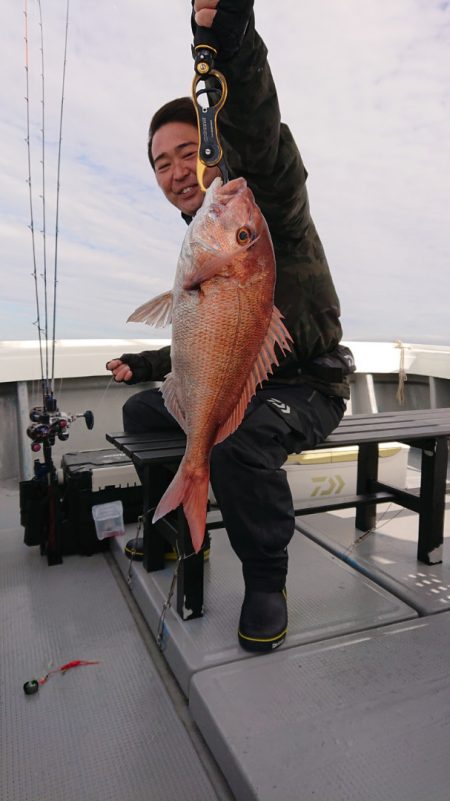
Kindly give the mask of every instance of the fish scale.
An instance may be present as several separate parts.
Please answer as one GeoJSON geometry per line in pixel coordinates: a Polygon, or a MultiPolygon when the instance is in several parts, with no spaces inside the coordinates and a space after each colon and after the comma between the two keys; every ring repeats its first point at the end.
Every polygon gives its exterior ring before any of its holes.
{"type": "MultiPolygon", "coordinates": [[[[233,302],[236,294],[244,292],[236,287],[226,287],[229,282],[225,279],[217,279],[214,295],[222,298],[220,307],[214,296],[209,298],[208,308],[202,318],[194,320],[192,326],[184,329],[184,337],[180,329],[181,349],[192,356],[183,360],[183,394],[186,400],[185,410],[188,423],[188,432],[193,432],[205,415],[209,417],[213,414],[212,399],[219,395],[218,405],[214,412],[217,421],[224,422],[238,402],[241,393],[239,387],[247,376],[260,350],[260,341],[266,332],[268,324],[265,320],[258,338],[254,337],[256,304],[233,302]],[[203,338],[203,344],[200,349],[194,344],[203,338]]],[[[177,341],[178,330],[174,320],[174,341],[177,341]]],[[[177,358],[177,350],[173,357],[177,358]]]]}

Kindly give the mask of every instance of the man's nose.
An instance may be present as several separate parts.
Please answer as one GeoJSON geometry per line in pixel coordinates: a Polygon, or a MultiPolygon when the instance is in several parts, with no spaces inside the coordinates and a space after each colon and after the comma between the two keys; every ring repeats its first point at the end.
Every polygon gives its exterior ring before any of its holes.
{"type": "Polygon", "coordinates": [[[180,180],[184,179],[189,172],[189,165],[185,161],[177,159],[174,164],[173,171],[173,175],[176,180],[180,180]]]}

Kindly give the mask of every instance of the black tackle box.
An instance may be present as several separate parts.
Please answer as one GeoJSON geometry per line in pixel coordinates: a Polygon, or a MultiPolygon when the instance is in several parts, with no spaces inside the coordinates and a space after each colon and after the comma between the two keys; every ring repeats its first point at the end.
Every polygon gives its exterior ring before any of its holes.
{"type": "MultiPolygon", "coordinates": [[[[142,487],[131,460],[119,451],[113,448],[64,454],[57,482],[52,487],[56,503],[54,509],[57,530],[58,552],[61,556],[73,554],[89,555],[109,548],[109,539],[98,540],[92,513],[92,506],[122,500],[124,523],[131,523],[137,520],[142,511],[142,487]]],[[[45,481],[34,479],[20,482],[20,509],[21,523],[24,528],[24,541],[26,545],[44,547],[49,526],[48,495],[45,481]]]]}
{"type": "Polygon", "coordinates": [[[109,539],[99,540],[96,534],[95,525],[92,515],[93,505],[108,503],[115,500],[121,500],[123,505],[124,523],[131,523],[137,520],[142,511],[142,487],[132,462],[127,456],[114,448],[65,454],[62,458],[61,465],[63,476],[63,554],[77,553],[82,554],[89,554],[107,549],[109,545],[109,539]]]}

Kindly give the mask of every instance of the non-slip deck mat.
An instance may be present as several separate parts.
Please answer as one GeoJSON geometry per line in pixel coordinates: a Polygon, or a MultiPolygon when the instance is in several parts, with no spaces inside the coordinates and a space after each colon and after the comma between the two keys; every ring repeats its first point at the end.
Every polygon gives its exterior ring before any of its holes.
{"type": "Polygon", "coordinates": [[[240,664],[230,664],[197,673],[191,683],[190,710],[226,776],[238,801],[449,801],[450,785],[450,611],[438,615],[317,644],[284,650],[240,664]]]}
{"type": "Polygon", "coordinates": [[[105,557],[100,554],[90,557],[66,557],[62,565],[49,567],[37,548],[30,549],[23,545],[23,530],[0,531],[0,799],[7,801],[208,801],[217,797],[190,739],[175,711],[148,653],[105,557]],[[35,695],[27,697],[23,691],[23,682],[46,673],[51,659],[55,668],[74,659],[99,660],[99,665],[80,667],[51,676],[35,695]]]}
{"type": "Polygon", "coordinates": [[[15,480],[11,480],[2,481],[0,487],[0,530],[4,529],[17,528],[20,524],[20,505],[18,484],[15,480]]]}
{"type": "MultiPolygon", "coordinates": [[[[283,649],[298,645],[415,617],[417,612],[303,536],[295,534],[289,548],[289,569],[287,586],[289,615],[289,633],[283,649]]],[[[205,568],[205,612],[204,617],[189,621],[182,621],[171,607],[165,617],[164,653],[183,691],[188,695],[190,678],[198,670],[236,660],[242,661],[251,658],[237,643],[237,629],[244,588],[240,563],[231,548],[225,530],[211,531],[211,557],[205,568]]],[[[148,574],[139,563],[132,566],[132,591],[152,631],[156,634],[161,611],[168,594],[174,567],[148,574]]],[[[113,552],[125,574],[128,570],[129,560],[122,554],[125,543],[135,531],[135,527],[129,525],[127,535],[115,542],[113,552]]]]}
{"type": "Polygon", "coordinates": [[[417,561],[418,515],[393,504],[379,508],[377,528],[356,545],[355,540],[363,534],[354,527],[354,510],[349,509],[297,518],[296,529],[362,572],[412,606],[421,614],[425,615],[450,609],[450,501],[447,501],[446,509],[443,560],[441,564],[425,565],[417,561]]]}

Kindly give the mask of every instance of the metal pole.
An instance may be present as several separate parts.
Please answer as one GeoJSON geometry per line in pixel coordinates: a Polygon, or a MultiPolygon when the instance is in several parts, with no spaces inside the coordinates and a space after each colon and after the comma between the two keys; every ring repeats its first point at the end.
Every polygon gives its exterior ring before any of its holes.
{"type": "Polygon", "coordinates": [[[23,381],[17,381],[17,416],[18,434],[19,456],[19,476],[20,480],[30,480],[33,476],[34,472],[33,465],[33,456],[30,445],[30,441],[26,433],[27,428],[30,424],[29,411],[29,403],[27,382],[23,381]]]}

